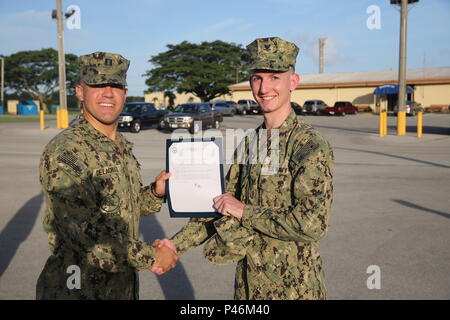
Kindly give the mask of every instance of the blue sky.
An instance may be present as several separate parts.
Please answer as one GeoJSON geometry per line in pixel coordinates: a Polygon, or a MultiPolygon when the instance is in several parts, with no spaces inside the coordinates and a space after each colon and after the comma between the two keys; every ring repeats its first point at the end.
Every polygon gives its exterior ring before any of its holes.
{"type": "MultiPolygon", "coordinates": [[[[389,0],[231,0],[223,1],[211,0],[62,0],[64,10],[72,4],[81,8],[81,29],[69,30],[65,28],[65,53],[85,54],[97,51],[106,51],[119,53],[131,60],[128,76],[129,95],[142,95],[146,88],[143,73],[152,67],[147,61],[150,57],[166,50],[166,44],[176,44],[186,40],[190,42],[221,40],[246,45],[258,37],[278,36],[295,43],[301,48],[296,70],[301,74],[318,73],[318,37],[328,37],[325,48],[325,72],[348,72],[398,69],[399,12],[389,5],[389,0]],[[365,11],[373,4],[380,8],[380,29],[368,30],[366,22],[371,15],[365,11]]],[[[23,50],[36,50],[49,47],[57,48],[56,22],[51,20],[51,10],[56,7],[56,0],[0,0],[0,54],[6,55],[23,50]]],[[[408,12],[408,68],[437,67],[450,66],[450,0],[422,0],[408,12]]]]}

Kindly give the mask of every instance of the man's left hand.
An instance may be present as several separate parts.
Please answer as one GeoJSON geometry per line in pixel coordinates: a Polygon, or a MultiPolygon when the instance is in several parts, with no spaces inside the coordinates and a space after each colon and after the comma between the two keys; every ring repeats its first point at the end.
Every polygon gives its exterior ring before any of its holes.
{"type": "Polygon", "coordinates": [[[161,171],[161,172],[155,179],[155,186],[154,191],[158,196],[162,197],[165,195],[166,187],[165,189],[166,184],[166,180],[168,180],[172,174],[165,171],[161,171]]]}
{"type": "Polygon", "coordinates": [[[214,203],[214,208],[218,210],[219,213],[226,216],[232,216],[240,220],[242,217],[245,204],[240,201],[233,196],[229,193],[226,193],[216,197],[213,199],[214,203]]]}

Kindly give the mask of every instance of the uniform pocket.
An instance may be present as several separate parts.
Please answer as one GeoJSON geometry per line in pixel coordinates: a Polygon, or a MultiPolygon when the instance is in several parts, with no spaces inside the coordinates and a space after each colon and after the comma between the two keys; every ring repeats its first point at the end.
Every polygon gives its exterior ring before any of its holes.
{"type": "Polygon", "coordinates": [[[121,194],[124,194],[122,189],[124,185],[121,172],[117,169],[120,169],[116,166],[117,167],[107,167],[94,170],[93,178],[93,182],[94,188],[96,193],[97,205],[100,211],[105,214],[112,215],[120,215],[121,194]]]}
{"type": "Polygon", "coordinates": [[[290,186],[291,178],[288,172],[280,168],[279,172],[275,174],[265,176],[261,176],[258,182],[258,186],[260,194],[261,204],[263,206],[279,207],[286,206],[290,205],[290,197],[291,199],[290,186]]]}

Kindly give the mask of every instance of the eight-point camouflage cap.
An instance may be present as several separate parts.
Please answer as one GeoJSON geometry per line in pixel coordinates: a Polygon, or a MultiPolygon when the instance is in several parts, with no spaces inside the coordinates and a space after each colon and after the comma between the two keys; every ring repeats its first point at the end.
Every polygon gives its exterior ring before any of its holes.
{"type": "Polygon", "coordinates": [[[80,80],[82,80],[89,85],[108,84],[117,84],[125,86],[127,85],[126,78],[126,73],[128,69],[130,61],[118,54],[103,52],[96,52],[90,54],[81,56],[79,57],[80,71],[80,80]]]}
{"type": "Polygon", "coordinates": [[[280,71],[284,72],[288,70],[290,66],[295,66],[299,48],[293,43],[284,40],[278,37],[271,37],[269,38],[261,38],[257,39],[248,45],[247,49],[250,55],[250,70],[257,70],[255,69],[266,70],[280,71]]]}

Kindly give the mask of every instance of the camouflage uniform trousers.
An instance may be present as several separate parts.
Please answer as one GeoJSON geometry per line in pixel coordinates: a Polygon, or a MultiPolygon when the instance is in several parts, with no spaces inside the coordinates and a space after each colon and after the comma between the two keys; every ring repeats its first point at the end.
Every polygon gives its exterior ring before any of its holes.
{"type": "Polygon", "coordinates": [[[37,283],[36,299],[138,299],[138,271],[150,268],[154,261],[155,249],[144,242],[138,240],[139,222],[141,216],[159,211],[163,201],[154,195],[149,186],[143,188],[139,168],[139,164],[132,152],[132,145],[118,132],[114,142],[93,128],[84,118],[80,118],[73,126],[56,136],[45,148],[40,163],[40,181],[45,195],[46,207],[43,225],[48,237],[51,253],[37,283]],[[66,269],[72,265],[79,266],[81,274],[81,289],[68,289],[67,281],[71,275],[66,269]]]}
{"type": "Polygon", "coordinates": [[[233,164],[227,175],[227,191],[245,204],[243,217],[240,221],[233,217],[223,217],[217,220],[192,218],[189,223],[172,238],[180,253],[209,240],[204,247],[205,257],[212,263],[218,265],[237,263],[235,278],[235,299],[326,299],[326,291],[321,257],[318,252],[319,241],[326,233],[329,223],[333,187],[332,180],[333,153],[329,144],[321,135],[295,116],[292,111],[279,130],[279,167],[274,174],[262,174],[270,170],[271,163],[262,163],[250,164],[249,159],[249,146],[244,148],[244,164],[233,164]]]}

